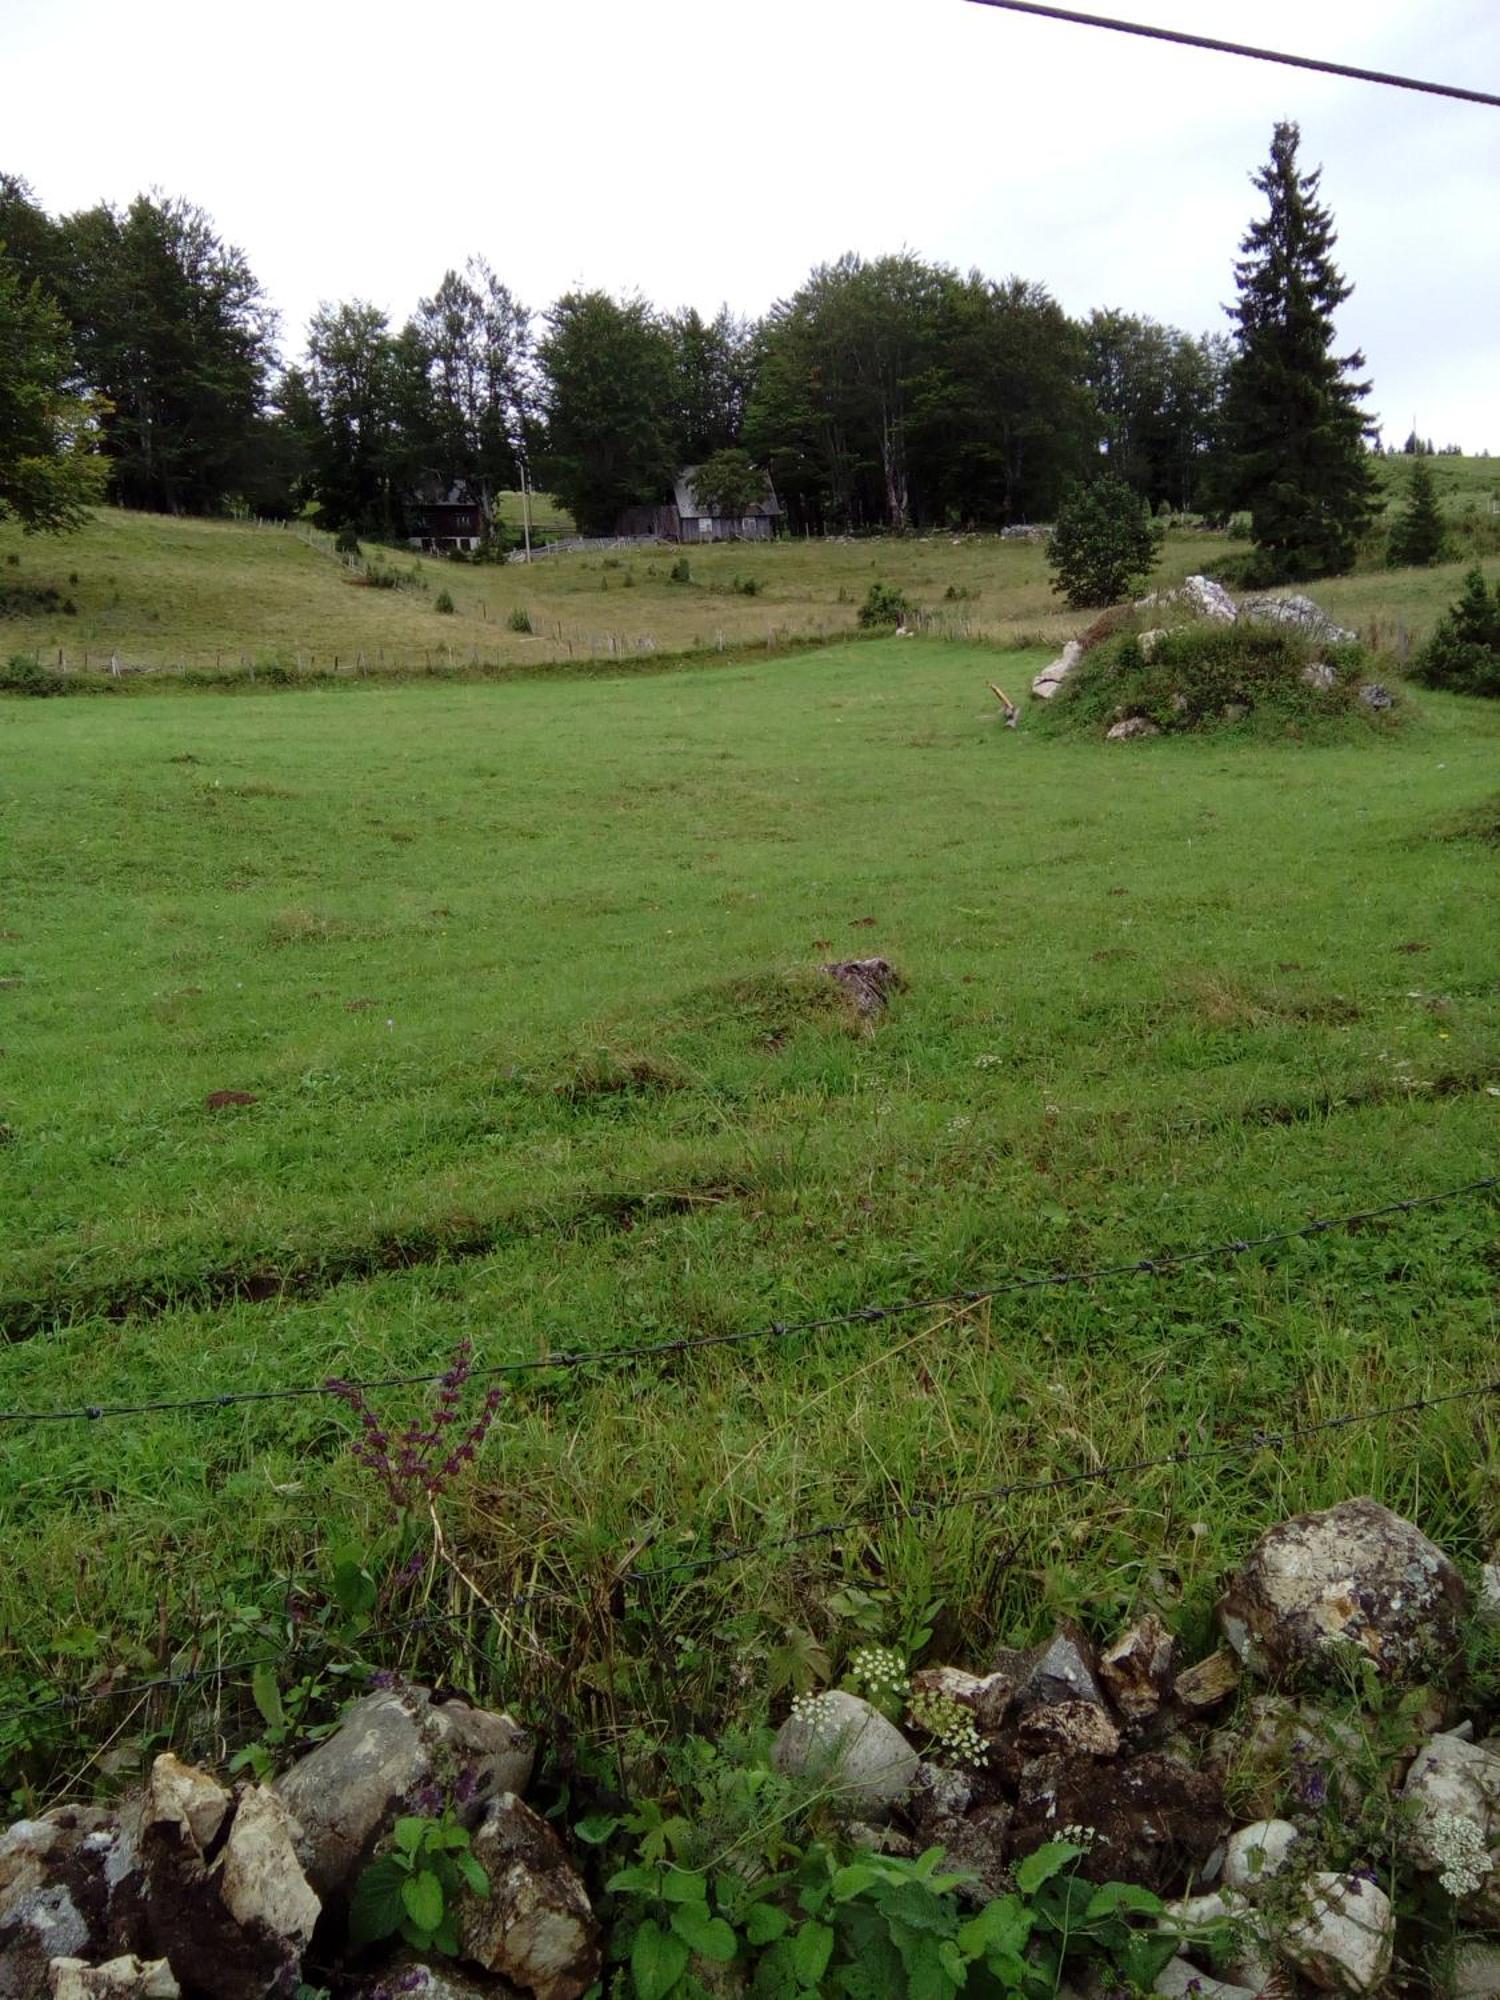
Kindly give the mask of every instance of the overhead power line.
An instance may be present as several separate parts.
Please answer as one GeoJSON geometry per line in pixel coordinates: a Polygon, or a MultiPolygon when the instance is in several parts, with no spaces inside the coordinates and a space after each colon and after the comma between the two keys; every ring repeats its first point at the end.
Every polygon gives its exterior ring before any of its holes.
{"type": "Polygon", "coordinates": [[[1036,0],[973,0],[973,4],[1065,23],[1108,30],[1129,35],[1401,89],[1500,108],[1500,95],[1332,61],[1295,55],[1217,38],[1044,4],[1036,0]]]}
{"type": "MultiPolygon", "coordinates": [[[[485,1362],[470,1369],[469,1380],[623,1365],[719,1348],[786,1340],[805,1334],[942,1310],[959,1310],[1008,1296],[1104,1282],[1135,1275],[1156,1276],[1446,1204],[1470,1195],[1500,1190],[1499,1174],[1484,1176],[1449,1189],[1206,1246],[1102,1265],[1005,1279],[987,1286],[858,1307],[794,1322],[776,1321],[748,1328],[591,1349],[556,1350],[530,1359],[485,1362]]],[[[261,1389],[223,1390],[186,1397],[37,1409],[0,1409],[0,1426],[103,1420],[165,1412],[189,1412],[328,1397],[346,1400],[350,1394],[429,1386],[445,1380],[446,1368],[360,1379],[337,1378],[261,1389]]]]}

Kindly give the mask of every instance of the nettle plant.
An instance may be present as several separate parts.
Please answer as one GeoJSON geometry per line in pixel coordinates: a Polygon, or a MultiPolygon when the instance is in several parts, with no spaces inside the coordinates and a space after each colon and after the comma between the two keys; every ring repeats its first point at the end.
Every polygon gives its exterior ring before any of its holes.
{"type": "Polygon", "coordinates": [[[389,1851],[371,1862],[358,1877],[349,1905],[349,1937],[356,1947],[399,1936],[416,1950],[459,1955],[458,1904],[464,1890],[485,1901],[492,1894],[489,1880],[470,1850],[470,1836],[449,1808],[436,1816],[410,1815],[396,1819],[389,1851]]]}

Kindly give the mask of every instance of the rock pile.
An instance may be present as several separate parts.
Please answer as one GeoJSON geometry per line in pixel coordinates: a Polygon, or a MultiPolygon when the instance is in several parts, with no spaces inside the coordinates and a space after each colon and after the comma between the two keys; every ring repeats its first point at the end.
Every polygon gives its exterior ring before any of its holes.
{"type": "Polygon", "coordinates": [[[398,1815],[432,1813],[451,1800],[471,1833],[470,1851],[489,1882],[488,1897],[465,1891],[458,1926],[464,1963],[489,1983],[475,1988],[458,1974],[403,1967],[395,1991],[434,1996],[530,1994],[537,2000],[578,2000],[599,1975],[599,1932],[586,1893],[557,1837],[518,1796],[531,1778],[532,1744],[512,1719],[407,1688],[358,1700],[332,1735],[271,1786],[251,1784],[232,1789],[167,1753],[156,1758],[143,1791],[116,1810],[63,1807],[0,1834],[0,2000],[267,2000],[296,1991],[314,1934],[332,1919],[341,1933],[344,1908],[365,1864],[390,1836],[398,1815]]]}
{"type": "MultiPolygon", "coordinates": [[[[1252,1549],[1217,1604],[1224,1644],[1205,1658],[1186,1659],[1161,1617],[1148,1612],[1101,1649],[1071,1623],[1034,1648],[1000,1650],[981,1674],[942,1664],[902,1678],[905,1724],[842,1689],[799,1697],[771,1752],[780,1771],[817,1781],[859,1844],[902,1855],[943,1848],[976,1904],[1009,1892],[1018,1862],[1059,1838],[1075,1845],[1084,1880],[1133,1884],[1164,1899],[1162,1948],[1175,1951],[1154,1991],[1242,2000],[1417,1991],[1392,1975],[1396,1909],[1380,1879],[1395,1843],[1403,1887],[1447,1895],[1461,1925],[1500,1930],[1500,1741],[1456,1719],[1450,1692],[1469,1600],[1458,1570],[1415,1526],[1366,1498],[1281,1522],[1252,1549]],[[1356,1716],[1331,1714],[1326,1690],[1361,1679],[1401,1694],[1400,1731],[1381,1748],[1356,1716]],[[1357,1821],[1365,1785],[1380,1787],[1393,1833],[1370,1856],[1335,1832],[1357,1821]],[[1208,1925],[1232,1936],[1229,1963],[1200,1963],[1208,1925]]],[[[334,1733],[275,1782],[230,1786],[166,1753],[156,1758],[143,1790],[118,1808],[60,1807],[0,1834],[0,2000],[285,2000],[316,1972],[342,2000],[580,2000],[602,1976],[601,1929],[561,1837],[525,1803],[534,1746],[511,1718],[401,1687],[355,1701],[334,1733]],[[389,1853],[399,1817],[457,1813],[488,1893],[456,1890],[447,1960],[348,1946],[369,1863],[389,1853]]],[[[1473,1940],[1457,1949],[1458,1992],[1500,1997],[1500,1954],[1473,1940]]]]}

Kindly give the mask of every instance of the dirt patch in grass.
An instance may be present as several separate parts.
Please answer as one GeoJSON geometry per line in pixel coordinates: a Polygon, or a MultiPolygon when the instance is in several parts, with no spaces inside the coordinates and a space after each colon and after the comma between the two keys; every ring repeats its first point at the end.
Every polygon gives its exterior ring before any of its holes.
{"type": "Polygon", "coordinates": [[[267,928],[265,942],[271,949],[346,941],[356,934],[355,927],[344,920],[309,910],[287,910],[277,914],[267,928]]]}
{"type": "Polygon", "coordinates": [[[1278,985],[1259,990],[1212,972],[1187,975],[1181,982],[1182,992],[1195,1013],[1208,1025],[1217,1029],[1252,1029],[1280,1022],[1344,1026],[1362,1018],[1362,1009],[1345,995],[1316,993],[1278,985]]]}

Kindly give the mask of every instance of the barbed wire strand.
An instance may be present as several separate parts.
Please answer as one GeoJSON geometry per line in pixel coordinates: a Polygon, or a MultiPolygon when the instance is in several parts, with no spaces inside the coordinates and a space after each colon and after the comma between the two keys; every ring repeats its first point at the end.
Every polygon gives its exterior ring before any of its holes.
{"type": "Polygon", "coordinates": [[[916,1519],[1009,1498],[1061,1491],[1093,1483],[1107,1483],[1196,1462],[1248,1456],[1265,1449],[1283,1450],[1287,1444],[1366,1423],[1381,1422],[1458,1403],[1500,1396],[1500,1380],[1470,1385],[1431,1397],[1355,1411],[1305,1424],[1252,1431],[1242,1438],[1211,1446],[1187,1447],[1160,1456],[1110,1462],[1095,1468],[906,1501],[894,1498],[882,1507],[863,1510],[835,1522],[757,1543],[743,1543],[702,1557],[627,1571],[626,1582],[645,1582],[678,1575],[695,1575],[760,1555],[786,1551],[890,1520],[916,1519]]]}
{"type": "Polygon", "coordinates": [[[1464,87],[1414,78],[1408,75],[1298,55],[1177,30],[1045,4],[1037,0],[974,0],[974,4],[1032,17],[1121,33],[1141,38],[1317,72],[1338,77],[1500,108],[1500,96],[1464,87]]]}
{"type": "MultiPolygon", "coordinates": [[[[1254,1236],[1233,1238],[1213,1245],[1082,1269],[1038,1274],[881,1305],[871,1304],[793,1322],[775,1321],[749,1328],[586,1350],[557,1350],[533,1358],[481,1363],[470,1370],[470,1380],[612,1366],[764,1341],[780,1341],[864,1322],[871,1323],[944,1308],[987,1303],[1006,1296],[1104,1282],[1131,1275],[1159,1275],[1449,1203],[1469,1195],[1500,1189],[1500,1175],[1490,1175],[1429,1195],[1411,1197],[1254,1236]]],[[[444,1379],[447,1368],[359,1379],[329,1378],[321,1382],[260,1389],[204,1392],[194,1396],[40,1409],[0,1410],[0,1425],[107,1420],[170,1412],[182,1413],[400,1389],[430,1386],[444,1379]]]]}

